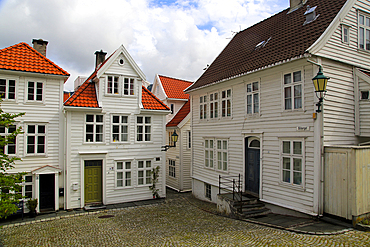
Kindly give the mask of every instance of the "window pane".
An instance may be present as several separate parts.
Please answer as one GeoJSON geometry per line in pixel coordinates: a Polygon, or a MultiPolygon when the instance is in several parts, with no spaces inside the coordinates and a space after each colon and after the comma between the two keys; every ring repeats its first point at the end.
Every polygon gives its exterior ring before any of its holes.
{"type": "Polygon", "coordinates": [[[219,140],[217,142],[217,149],[221,149],[222,147],[222,142],[223,141],[219,140]]]}
{"type": "Polygon", "coordinates": [[[227,150],[227,141],[223,141],[223,149],[226,150],[227,150]]]}
{"type": "Polygon", "coordinates": [[[290,169],[290,158],[284,157],[283,158],[283,169],[288,170],[290,169]]]}
{"type": "Polygon", "coordinates": [[[113,116],[113,123],[119,123],[119,116],[113,116]]]}
{"type": "Polygon", "coordinates": [[[360,15],[360,24],[363,25],[364,25],[364,16],[362,15],[360,15]]]}
{"type": "Polygon", "coordinates": [[[121,162],[117,162],[117,169],[121,170],[122,168],[123,170],[123,163],[121,162]]]}
{"type": "Polygon", "coordinates": [[[302,183],[302,173],[298,172],[293,172],[293,183],[299,185],[303,184],[302,183]]]}
{"type": "Polygon", "coordinates": [[[128,117],[126,116],[122,116],[122,123],[128,123],[128,117]]]}
{"type": "Polygon", "coordinates": [[[131,169],[131,162],[125,162],[125,169],[131,169]]]}
{"type": "Polygon", "coordinates": [[[138,168],[143,168],[144,166],[144,161],[138,161],[138,168]]]}
{"type": "Polygon", "coordinates": [[[38,132],[39,134],[42,133],[40,134],[45,133],[45,125],[39,125],[38,128],[38,132]]]}
{"type": "Polygon", "coordinates": [[[364,28],[360,28],[359,32],[360,31],[359,45],[361,49],[364,49],[364,28]]]}
{"type": "Polygon", "coordinates": [[[368,17],[366,17],[366,26],[370,27],[370,18],[368,17]]]}
{"type": "Polygon", "coordinates": [[[0,126],[0,133],[5,133],[5,126],[0,126]]]}
{"type": "MultiPolygon", "coordinates": [[[[119,133],[119,126],[117,125],[113,125],[113,133],[119,133]]],[[[118,135],[117,134],[117,136],[118,136],[118,135]]]]}
{"type": "Polygon", "coordinates": [[[117,180],[117,187],[123,187],[123,180],[117,180]]]}
{"type": "Polygon", "coordinates": [[[293,153],[296,154],[302,154],[302,142],[293,142],[293,153]]]}
{"type": "Polygon", "coordinates": [[[301,71],[296,71],[298,72],[294,72],[293,75],[293,80],[294,82],[298,82],[301,81],[301,71]]]}
{"type": "Polygon", "coordinates": [[[302,108],[302,92],[301,85],[297,85],[295,86],[294,87],[294,109],[298,109],[302,108]]]}
{"type": "Polygon", "coordinates": [[[28,132],[26,133],[35,133],[36,127],[35,125],[28,125],[28,132]]]}
{"type": "Polygon", "coordinates": [[[5,96],[6,90],[6,80],[4,79],[0,79],[0,90],[1,98],[5,98],[6,94],[5,96]]]}
{"type": "Polygon", "coordinates": [[[288,141],[283,141],[283,153],[291,154],[290,153],[290,142],[288,141]]]}
{"type": "Polygon", "coordinates": [[[117,179],[123,179],[123,172],[117,172],[117,179]]]}
{"type": "Polygon", "coordinates": [[[146,161],[146,167],[149,168],[151,167],[151,161],[146,161]]]}
{"type": "Polygon", "coordinates": [[[34,100],[34,82],[28,82],[28,100],[34,100]]]}
{"type": "Polygon", "coordinates": [[[94,122],[94,115],[86,115],[86,122],[94,122]]]}
{"type": "Polygon", "coordinates": [[[290,180],[290,171],[285,171],[284,169],[283,174],[283,180],[284,182],[288,182],[289,184],[290,180]]]}
{"type": "Polygon", "coordinates": [[[302,159],[298,158],[294,158],[293,161],[293,170],[296,171],[302,171],[302,159]]]}
{"type": "Polygon", "coordinates": [[[284,84],[290,84],[291,82],[291,74],[285,74],[284,77],[284,84]]]}
{"type": "Polygon", "coordinates": [[[257,91],[259,88],[258,86],[258,82],[254,82],[253,85],[253,91],[257,91]]]}
{"type": "Polygon", "coordinates": [[[32,176],[25,176],[25,182],[32,182],[32,176]]]}
{"type": "Polygon", "coordinates": [[[253,102],[254,100],[253,104],[254,103],[253,105],[254,109],[254,113],[258,113],[259,111],[259,94],[257,93],[253,95],[253,102]]]}
{"type": "Polygon", "coordinates": [[[103,115],[96,115],[96,122],[103,122],[103,115]]]}
{"type": "Polygon", "coordinates": [[[252,113],[252,95],[247,95],[247,112],[248,114],[252,113]]]}
{"type": "Polygon", "coordinates": [[[366,30],[366,50],[370,50],[370,30],[366,30]]]}
{"type": "Polygon", "coordinates": [[[137,119],[137,123],[140,124],[144,123],[143,122],[143,117],[139,117],[138,115],[137,119]]]}
{"type": "Polygon", "coordinates": [[[42,99],[42,89],[43,91],[42,86],[43,84],[39,82],[37,82],[37,87],[36,96],[36,100],[41,101],[42,99]]]}
{"type": "Polygon", "coordinates": [[[291,109],[292,109],[291,94],[291,87],[286,87],[285,89],[284,87],[284,92],[285,104],[285,108],[286,110],[291,109]]]}
{"type": "Polygon", "coordinates": [[[145,117],[145,122],[146,124],[150,124],[151,122],[151,117],[145,117]]]}

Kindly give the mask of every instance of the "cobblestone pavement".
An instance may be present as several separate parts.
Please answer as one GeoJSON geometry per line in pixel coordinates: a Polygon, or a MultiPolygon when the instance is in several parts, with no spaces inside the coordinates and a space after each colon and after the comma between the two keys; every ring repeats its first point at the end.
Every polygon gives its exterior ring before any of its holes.
{"type": "Polygon", "coordinates": [[[0,238],[4,246],[370,246],[370,233],[353,230],[343,234],[326,236],[317,236],[294,233],[218,216],[200,209],[186,196],[177,198],[168,199],[163,203],[159,204],[113,210],[108,210],[99,213],[61,219],[13,227],[4,228],[0,230],[0,238]],[[104,215],[114,216],[109,218],[98,218],[104,215]]]}

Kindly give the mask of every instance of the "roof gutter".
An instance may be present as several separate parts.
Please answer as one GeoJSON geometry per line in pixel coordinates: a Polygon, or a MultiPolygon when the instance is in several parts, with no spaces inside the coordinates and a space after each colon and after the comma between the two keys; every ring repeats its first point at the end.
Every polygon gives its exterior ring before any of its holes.
{"type": "Polygon", "coordinates": [[[205,88],[211,86],[227,81],[233,79],[239,78],[243,76],[258,72],[263,70],[271,68],[288,63],[306,57],[306,53],[302,55],[298,56],[271,64],[263,67],[259,68],[234,76],[217,81],[203,86],[198,87],[194,89],[189,90],[187,89],[183,91],[187,93],[191,92],[205,88]]]}

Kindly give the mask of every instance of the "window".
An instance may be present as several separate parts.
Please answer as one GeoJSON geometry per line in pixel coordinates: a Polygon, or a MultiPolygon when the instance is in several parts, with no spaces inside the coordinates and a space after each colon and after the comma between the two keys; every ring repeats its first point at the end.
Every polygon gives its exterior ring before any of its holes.
{"type": "Polygon", "coordinates": [[[135,79],[131,78],[124,78],[124,83],[123,94],[126,95],[134,95],[134,83],[135,79]]]}
{"type": "Polygon", "coordinates": [[[227,140],[217,140],[217,168],[218,170],[227,171],[228,167],[228,144],[227,140]]]}
{"type": "Polygon", "coordinates": [[[359,16],[359,22],[358,20],[359,26],[359,48],[362,49],[366,50],[370,50],[370,17],[360,13],[359,16]]]}
{"type": "Polygon", "coordinates": [[[368,100],[369,98],[369,91],[361,91],[361,100],[368,100]]]}
{"type": "Polygon", "coordinates": [[[15,91],[16,87],[15,86],[16,82],[15,80],[1,79],[0,80],[0,97],[3,99],[15,99],[15,91]]]}
{"type": "Polygon", "coordinates": [[[139,160],[138,163],[138,185],[144,185],[151,184],[151,174],[152,164],[151,160],[139,160]]]}
{"type": "Polygon", "coordinates": [[[200,99],[200,119],[207,119],[207,96],[205,95],[206,96],[201,96],[200,99]]]}
{"type": "Polygon", "coordinates": [[[42,124],[28,124],[26,127],[26,146],[27,144],[26,150],[27,154],[45,154],[46,152],[46,125],[42,124]]]}
{"type": "Polygon", "coordinates": [[[170,131],[168,133],[168,144],[171,146],[175,145],[174,144],[172,140],[172,136],[174,132],[170,131]]]}
{"type": "Polygon", "coordinates": [[[136,120],[137,126],[137,141],[151,141],[151,117],[145,116],[137,116],[137,122],[136,120]]]}
{"type": "Polygon", "coordinates": [[[348,44],[349,44],[349,26],[343,25],[342,26],[342,42],[348,44]]]}
{"type": "Polygon", "coordinates": [[[304,142],[296,140],[285,140],[281,142],[282,144],[282,180],[283,182],[295,185],[302,185],[303,178],[304,158],[303,160],[304,150],[304,142]]]}
{"type": "Polygon", "coordinates": [[[175,160],[169,159],[169,176],[175,178],[176,178],[175,165],[175,160]]]}
{"type": "Polygon", "coordinates": [[[85,142],[103,142],[103,115],[87,114],[86,117],[85,142]]]}
{"type": "Polygon", "coordinates": [[[259,113],[259,84],[258,82],[255,82],[247,84],[247,114],[259,113]]]}
{"type": "Polygon", "coordinates": [[[174,104],[172,104],[170,105],[171,113],[172,114],[174,114],[174,104]]]}
{"type": "MultiPolygon", "coordinates": [[[[10,155],[12,154],[16,154],[16,138],[9,138],[9,141],[12,142],[5,146],[0,146],[0,149],[2,153],[10,155]]],[[[0,126],[0,136],[5,139],[6,137],[16,131],[16,127],[17,126],[13,125],[8,126],[10,127],[0,126]]]]}
{"type": "Polygon", "coordinates": [[[231,89],[229,89],[221,92],[221,107],[222,117],[230,117],[231,115],[231,89]]]}
{"type": "Polygon", "coordinates": [[[43,99],[43,83],[41,82],[35,82],[29,81],[28,83],[27,96],[28,94],[27,99],[30,101],[42,101],[43,99]]]}
{"type": "Polygon", "coordinates": [[[206,183],[205,184],[205,197],[209,199],[210,200],[212,200],[211,195],[211,185],[206,183]]]}
{"type": "Polygon", "coordinates": [[[31,175],[29,176],[25,176],[24,179],[25,180],[23,189],[24,193],[24,196],[27,198],[33,198],[33,176],[31,175]]]}
{"type": "Polygon", "coordinates": [[[214,140],[210,139],[206,139],[205,142],[205,167],[213,168],[214,166],[214,140]]]}
{"type": "Polygon", "coordinates": [[[132,165],[131,161],[120,161],[116,163],[116,187],[128,187],[132,186],[132,173],[131,168],[132,170],[132,165]]]}
{"type": "Polygon", "coordinates": [[[213,93],[209,95],[210,114],[210,118],[212,119],[214,118],[218,118],[218,103],[219,105],[218,98],[218,93],[216,92],[217,93],[213,93]]]}
{"type": "Polygon", "coordinates": [[[127,142],[128,140],[128,116],[114,115],[112,117],[112,141],[115,142],[127,142]]]}
{"type": "Polygon", "coordinates": [[[191,149],[191,131],[187,131],[188,141],[188,143],[187,148],[190,149],[191,149]]]}
{"type": "Polygon", "coordinates": [[[302,107],[302,82],[301,71],[297,71],[292,73],[284,74],[284,110],[301,109],[302,107]]]}
{"type": "Polygon", "coordinates": [[[118,85],[119,77],[117,76],[108,76],[107,79],[107,94],[119,94],[119,83],[118,85]]]}

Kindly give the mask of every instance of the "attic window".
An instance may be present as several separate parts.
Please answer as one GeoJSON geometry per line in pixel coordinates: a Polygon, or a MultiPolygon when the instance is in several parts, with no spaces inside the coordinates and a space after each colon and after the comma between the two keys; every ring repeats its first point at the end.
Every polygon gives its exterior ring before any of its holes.
{"type": "Polygon", "coordinates": [[[123,58],[119,58],[118,60],[118,64],[122,66],[123,64],[124,66],[124,59],[123,58]]]}
{"type": "Polygon", "coordinates": [[[310,23],[316,20],[319,16],[320,15],[316,15],[316,11],[315,11],[317,7],[317,6],[311,8],[309,5],[307,5],[307,9],[305,13],[303,14],[306,16],[306,20],[303,25],[305,25],[310,23]]]}
{"type": "Polygon", "coordinates": [[[369,98],[369,91],[361,91],[361,100],[368,100],[369,98]]]}

